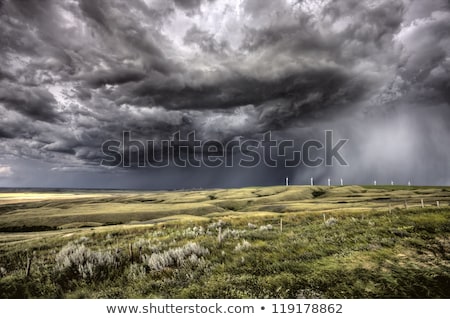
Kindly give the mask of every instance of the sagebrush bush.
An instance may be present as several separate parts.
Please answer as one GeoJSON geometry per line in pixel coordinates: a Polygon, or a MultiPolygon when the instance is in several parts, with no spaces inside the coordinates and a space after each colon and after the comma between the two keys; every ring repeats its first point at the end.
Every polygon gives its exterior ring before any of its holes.
{"type": "Polygon", "coordinates": [[[261,227],[258,229],[262,231],[273,230],[273,226],[270,224],[266,225],[259,226],[261,227]]]}
{"type": "Polygon", "coordinates": [[[208,225],[208,229],[214,229],[223,228],[228,225],[227,223],[221,220],[220,220],[216,222],[214,222],[208,225]]]}
{"type": "Polygon", "coordinates": [[[209,250],[199,245],[199,244],[190,242],[183,246],[170,249],[164,252],[154,253],[150,256],[143,255],[143,259],[144,263],[152,270],[159,271],[169,267],[175,267],[183,265],[188,259],[192,263],[198,261],[201,257],[209,254],[209,250]]]}
{"type": "Polygon", "coordinates": [[[5,268],[4,267],[0,267],[0,278],[6,276],[7,272],[5,268]]]}
{"type": "Polygon", "coordinates": [[[184,230],[181,235],[184,237],[189,238],[194,238],[203,235],[205,235],[206,231],[205,230],[202,226],[196,227],[198,226],[195,226],[191,228],[190,227],[184,230]]]}
{"type": "Polygon", "coordinates": [[[256,225],[249,222],[248,224],[248,228],[251,229],[255,229],[258,227],[256,225]]]}
{"type": "Polygon", "coordinates": [[[236,251],[240,251],[249,249],[251,246],[251,245],[247,240],[243,240],[241,245],[241,243],[239,243],[236,245],[234,250],[236,251]]]}
{"type": "Polygon", "coordinates": [[[221,235],[221,239],[224,240],[222,239],[232,238],[236,239],[241,238],[239,237],[247,232],[244,230],[240,230],[228,228],[224,230],[221,235]]]}
{"type": "Polygon", "coordinates": [[[336,224],[337,223],[337,219],[333,217],[331,217],[327,219],[326,218],[325,222],[324,222],[327,227],[330,227],[336,224]]]}
{"type": "Polygon", "coordinates": [[[143,252],[147,252],[154,253],[162,251],[163,247],[163,245],[160,241],[141,238],[140,239],[136,241],[132,246],[143,252]]]}
{"type": "Polygon", "coordinates": [[[104,252],[98,251],[93,251],[82,244],[71,242],[62,248],[60,252],[56,256],[56,263],[55,268],[57,272],[71,277],[87,279],[98,279],[106,277],[110,271],[118,267],[120,263],[121,257],[117,251],[113,253],[108,251],[104,252]]]}

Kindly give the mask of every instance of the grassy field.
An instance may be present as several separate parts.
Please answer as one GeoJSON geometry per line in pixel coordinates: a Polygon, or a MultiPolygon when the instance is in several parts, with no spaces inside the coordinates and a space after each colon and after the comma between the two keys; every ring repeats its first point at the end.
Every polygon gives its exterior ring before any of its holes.
{"type": "Polygon", "coordinates": [[[0,298],[450,298],[450,188],[441,187],[361,186],[329,187],[279,186],[235,189],[157,192],[14,192],[0,192],[0,298]]]}

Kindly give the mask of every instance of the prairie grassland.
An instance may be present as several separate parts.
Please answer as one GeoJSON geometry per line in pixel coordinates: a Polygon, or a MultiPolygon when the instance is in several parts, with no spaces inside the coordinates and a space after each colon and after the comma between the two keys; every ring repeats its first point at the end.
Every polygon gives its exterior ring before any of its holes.
{"type": "Polygon", "coordinates": [[[450,297],[450,189],[445,187],[357,186],[333,187],[278,186],[274,187],[250,187],[241,189],[152,192],[58,192],[0,193],[0,297],[5,298],[446,298],[450,297]]]}

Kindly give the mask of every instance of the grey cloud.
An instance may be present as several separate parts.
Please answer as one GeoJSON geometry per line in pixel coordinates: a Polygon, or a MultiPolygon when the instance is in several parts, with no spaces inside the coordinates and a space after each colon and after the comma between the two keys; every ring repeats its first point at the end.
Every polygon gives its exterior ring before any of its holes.
{"type": "Polygon", "coordinates": [[[14,81],[14,77],[10,72],[6,71],[5,71],[0,68],[0,81],[5,80],[14,81]]]}
{"type": "Polygon", "coordinates": [[[215,40],[214,35],[206,31],[202,30],[196,26],[192,26],[186,33],[184,37],[184,44],[197,44],[202,51],[212,53],[218,54],[220,55],[225,53],[229,48],[228,42],[224,41],[219,42],[215,40]]]}
{"type": "Polygon", "coordinates": [[[179,7],[185,9],[195,9],[199,7],[201,5],[202,1],[203,0],[174,0],[174,3],[179,7]]]}
{"type": "Polygon", "coordinates": [[[275,12],[282,12],[289,8],[288,7],[286,2],[282,0],[246,0],[241,4],[245,12],[249,15],[257,18],[264,14],[272,14],[275,12]]]}
{"type": "Polygon", "coordinates": [[[450,51],[450,45],[448,41],[450,34],[450,12],[436,11],[429,18],[423,19],[415,23],[410,25],[399,34],[398,40],[402,46],[402,64],[399,74],[405,82],[409,84],[407,90],[416,100],[418,98],[430,102],[438,103],[443,102],[449,103],[449,77],[450,65],[448,58],[450,51]]]}
{"type": "Polygon", "coordinates": [[[0,139],[11,138],[15,137],[13,136],[15,135],[10,132],[5,130],[6,129],[0,128],[0,139]]]}
{"type": "Polygon", "coordinates": [[[55,143],[48,144],[43,147],[43,150],[53,152],[61,153],[65,153],[74,155],[76,152],[74,148],[74,145],[71,145],[67,143],[57,142],[53,142],[55,143]]]}
{"type": "Polygon", "coordinates": [[[97,24],[102,28],[111,34],[112,31],[110,27],[109,22],[104,12],[108,7],[107,3],[101,0],[80,0],[80,7],[85,16],[86,17],[97,24]]]}
{"type": "Polygon", "coordinates": [[[204,2],[214,2],[217,0],[173,0],[174,4],[179,8],[186,11],[190,12],[190,14],[194,14],[204,2]]]}
{"type": "Polygon", "coordinates": [[[15,86],[8,86],[4,87],[0,87],[0,102],[7,108],[20,113],[33,119],[48,122],[53,122],[61,120],[61,117],[56,110],[56,100],[50,92],[41,88],[27,88],[15,86]]]}
{"type": "MultiPolygon", "coordinates": [[[[146,75],[142,71],[126,69],[122,69],[118,68],[110,71],[100,71],[95,73],[91,75],[88,75],[86,81],[91,87],[96,88],[109,84],[110,85],[117,85],[124,84],[130,82],[138,82],[144,79],[146,75]]],[[[89,96],[86,92],[81,92],[81,97],[85,98],[89,96]]]]}

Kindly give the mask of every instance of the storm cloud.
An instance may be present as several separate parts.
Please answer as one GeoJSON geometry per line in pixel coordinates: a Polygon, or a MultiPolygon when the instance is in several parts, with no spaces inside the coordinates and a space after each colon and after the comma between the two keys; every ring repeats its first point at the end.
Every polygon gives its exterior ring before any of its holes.
{"type": "Polygon", "coordinates": [[[411,179],[418,184],[450,184],[450,77],[450,3],[445,0],[369,0],[365,1],[255,0],[230,1],[222,0],[141,0],[135,1],[111,0],[37,1],[4,0],[0,2],[0,167],[11,167],[0,181],[0,186],[39,186],[42,179],[39,174],[48,174],[45,186],[177,188],[281,183],[287,173],[295,183],[307,183],[312,175],[319,180],[344,178],[350,183],[371,183],[374,178],[386,182],[394,179],[404,183],[411,179]],[[349,139],[344,151],[349,167],[286,168],[222,169],[193,169],[127,170],[100,167],[102,142],[121,139],[125,130],[140,140],[169,138],[175,132],[196,132],[197,138],[224,141],[245,138],[258,138],[270,130],[279,140],[292,139],[299,142],[322,138],[324,130],[332,130],[337,138],[349,139]],[[164,185],[152,179],[148,176],[166,176],[164,185]],[[38,167],[42,172],[29,173],[28,166],[38,167]]]}

